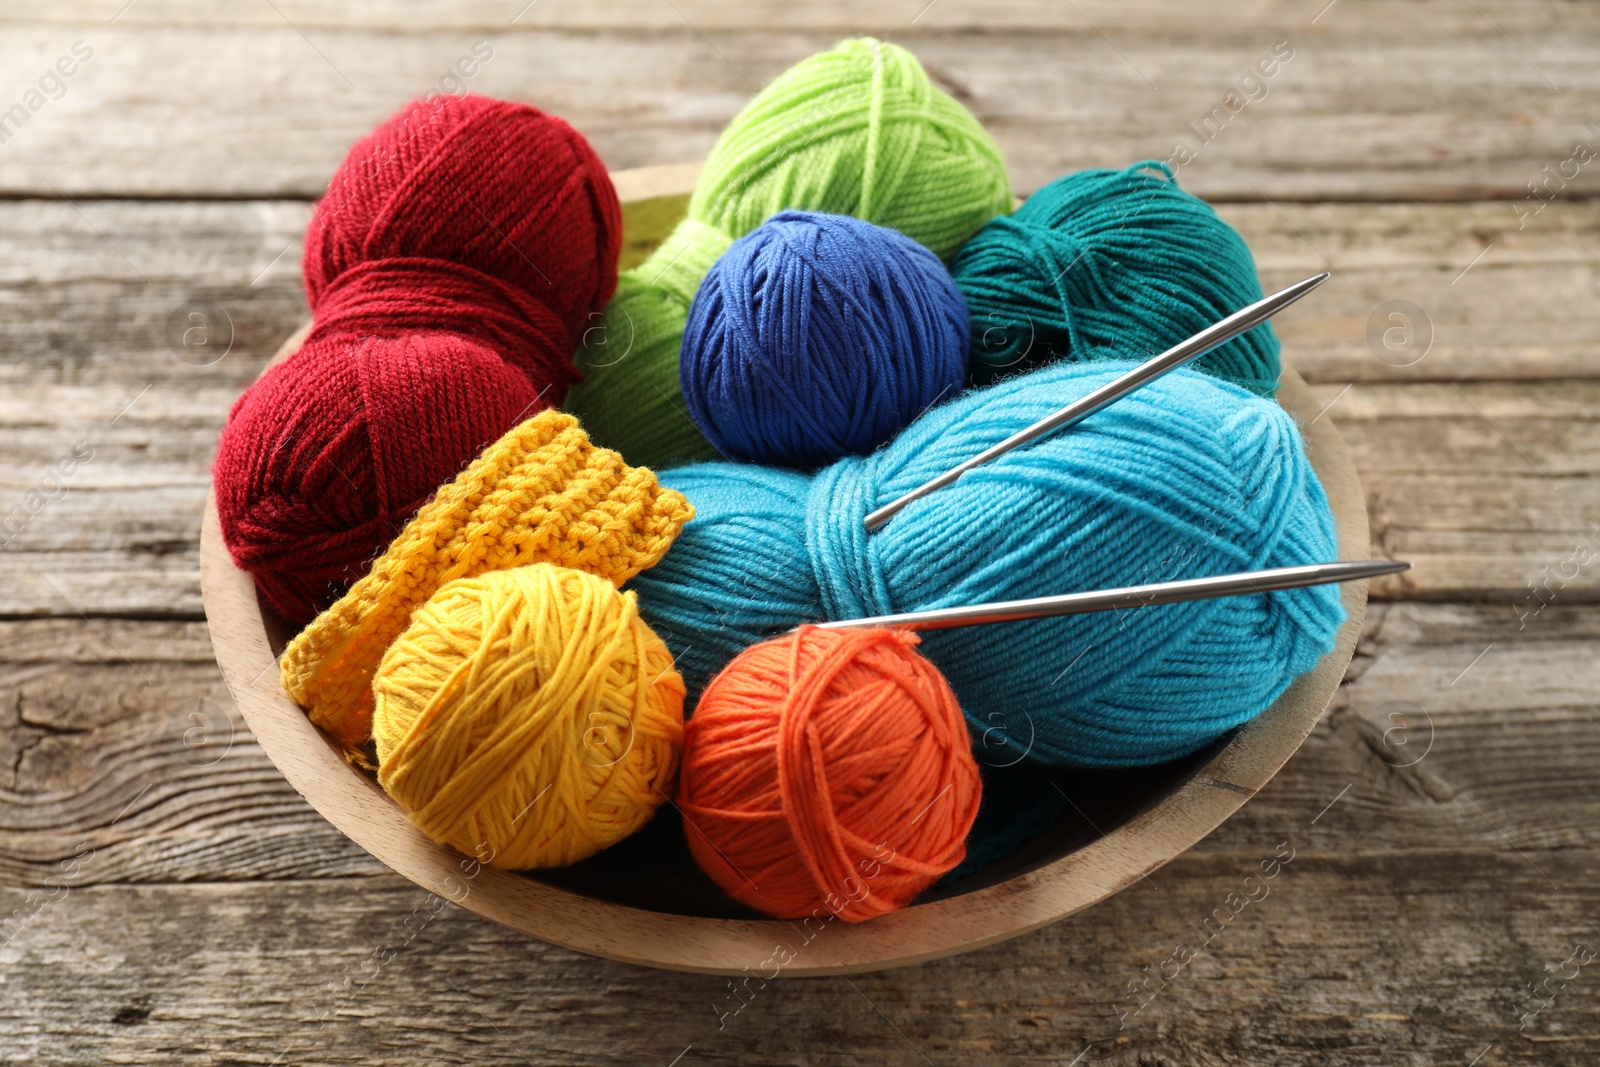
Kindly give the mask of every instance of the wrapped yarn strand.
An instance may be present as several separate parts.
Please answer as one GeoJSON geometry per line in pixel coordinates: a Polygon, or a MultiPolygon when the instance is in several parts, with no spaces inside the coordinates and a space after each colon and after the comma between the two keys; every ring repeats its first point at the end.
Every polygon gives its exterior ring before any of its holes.
{"type": "Polygon", "coordinates": [[[936,668],[916,652],[917,636],[884,628],[836,632],[808,629],[753,646],[732,661],[708,688],[686,730],[679,800],[695,860],[731,897],[777,918],[832,914],[848,922],[861,922],[904,906],[961,861],[981,796],[980,776],[954,694],[936,668]]]}
{"type": "Polygon", "coordinates": [[[966,372],[967,313],[960,294],[942,263],[930,251],[896,231],[841,215],[784,210],[735,243],[708,272],[692,303],[678,366],[684,399],[691,418],[717,449],[731,459],[807,468],[876,449],[932,404],[960,393],[966,372]]]}
{"type": "Polygon", "coordinates": [[[639,618],[635,598],[601,577],[549,564],[535,564],[448,582],[416,612],[406,630],[387,650],[374,679],[374,731],[381,784],[428,836],[499,868],[518,869],[569,865],[631,834],[649,820],[673,790],[683,735],[683,686],[665,646],[639,618]]]}
{"type": "MultiPolygon", "coordinates": [[[[1147,160],[1123,170],[1087,170],[1058,179],[1035,192],[1012,214],[992,220],[963,246],[951,269],[971,313],[971,379],[979,384],[1060,360],[1138,359],[1161,352],[1227,314],[1261,298],[1262,291],[1251,252],[1239,234],[1206,203],[1179,187],[1168,164],[1147,160]]],[[[1274,394],[1280,369],[1278,342],[1270,324],[1264,323],[1197,360],[1194,367],[1268,397],[1274,394]]]]}
{"type": "Polygon", "coordinates": [[[575,372],[571,359],[579,335],[614,290],[621,237],[620,208],[609,176],[588,143],[565,122],[529,106],[475,96],[440,96],[413,103],[352,148],[319,205],[306,238],[303,275],[316,324],[300,351],[265,373],[234,405],[220,441],[213,477],[223,537],[237,565],[250,572],[275,611],[300,626],[342,594],[422,504],[485,447],[534,410],[559,405],[575,372]]]}

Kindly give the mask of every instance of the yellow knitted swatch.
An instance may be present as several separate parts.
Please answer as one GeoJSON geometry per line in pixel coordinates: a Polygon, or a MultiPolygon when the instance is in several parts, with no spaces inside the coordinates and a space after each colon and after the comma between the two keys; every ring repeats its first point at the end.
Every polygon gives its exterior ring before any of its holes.
{"type": "Polygon", "coordinates": [[[376,703],[373,724],[381,784],[425,834],[491,865],[511,869],[567,865],[619,841],[645,824],[672,792],[684,736],[684,686],[666,646],[639,617],[636,597],[591,574],[539,563],[450,582],[415,613],[410,624],[383,656],[373,687],[376,703]]]}
{"type": "Polygon", "coordinates": [[[280,661],[283,685],[317,723],[353,751],[371,738],[372,677],[385,650],[408,624],[413,612],[448,581],[535,562],[551,562],[603,577],[618,585],[658,561],[694,511],[682,494],[661,488],[651,470],[626,466],[617,452],[594,447],[573,416],[545,410],[508,431],[421,509],[363,578],[289,643],[280,661]]]}

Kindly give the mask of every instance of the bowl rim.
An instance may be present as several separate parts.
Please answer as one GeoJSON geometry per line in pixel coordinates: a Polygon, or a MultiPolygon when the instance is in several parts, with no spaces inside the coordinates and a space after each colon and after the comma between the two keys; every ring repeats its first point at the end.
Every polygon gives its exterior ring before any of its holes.
{"type": "MultiPolygon", "coordinates": [[[[656,912],[594,899],[510,872],[489,868],[426,837],[372,779],[356,772],[283,689],[253,580],[234,564],[222,540],[213,491],[208,494],[200,538],[202,596],[218,665],[244,720],[285,779],[329,822],[389,868],[437,896],[506,926],[571,950],[633,964],[680,971],[771,978],[860,973],[937,959],[1017,937],[1085,909],[1143,878],[1203,839],[1274,777],[1314,727],[1341,683],[1359,637],[1368,591],[1366,580],[1340,587],[1347,618],[1336,634],[1335,647],[1187,780],[1141,814],[1080,848],[1005,882],[907,908],[858,925],[827,918],[801,920],[717,919],[656,912]]],[[[1339,559],[1367,559],[1371,546],[1365,498],[1347,447],[1330,420],[1316,415],[1316,397],[1285,361],[1277,399],[1297,420],[1335,516],[1339,559]]],[[[699,163],[623,170],[612,175],[621,200],[628,206],[687,199],[701,168],[699,163]]],[[[284,342],[273,363],[300,347],[309,323],[284,342]]]]}

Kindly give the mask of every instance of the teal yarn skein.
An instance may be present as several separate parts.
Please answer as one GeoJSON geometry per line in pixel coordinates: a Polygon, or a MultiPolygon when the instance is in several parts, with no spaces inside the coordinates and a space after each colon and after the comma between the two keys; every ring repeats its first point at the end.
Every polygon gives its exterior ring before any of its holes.
{"type": "Polygon", "coordinates": [[[899,232],[845,215],[783,210],[734,243],[705,276],[691,306],[678,361],[684,402],[694,423],[723,456],[737,460],[813,469],[846,455],[867,453],[883,444],[934,403],[960,394],[966,376],[968,321],[964,302],[944,264],[929,250],[899,232]]]}
{"type": "MultiPolygon", "coordinates": [[[[849,618],[1327,561],[1337,557],[1332,517],[1292,417],[1272,402],[1188,369],[1171,373],[1071,429],[1022,446],[908,507],[874,535],[864,532],[864,515],[1130,368],[1126,363],[1063,363],[968,393],[923,415],[888,446],[866,457],[847,457],[813,475],[735,464],[698,464],[665,472],[661,482],[688,495],[698,512],[660,563],[631,581],[644,617],[672,650],[693,698],[717,671],[746,646],[808,620],[849,618]]],[[[1031,759],[1055,766],[1136,766],[1182,757],[1255,716],[1330,649],[1343,612],[1336,586],[927,633],[921,647],[954,687],[973,732],[1031,759]]]]}
{"type": "MultiPolygon", "coordinates": [[[[963,246],[951,269],[967,302],[971,318],[970,377],[977,384],[1060,360],[1149,358],[1263,296],[1254,261],[1242,237],[1205,202],[1180,188],[1166,162],[1146,161],[1123,170],[1087,170],[1058,179],[1034,193],[1012,215],[995,218],[963,246]]],[[[1280,369],[1278,342],[1270,323],[1264,323],[1197,360],[1192,366],[1266,397],[1274,394],[1280,369]]]]}

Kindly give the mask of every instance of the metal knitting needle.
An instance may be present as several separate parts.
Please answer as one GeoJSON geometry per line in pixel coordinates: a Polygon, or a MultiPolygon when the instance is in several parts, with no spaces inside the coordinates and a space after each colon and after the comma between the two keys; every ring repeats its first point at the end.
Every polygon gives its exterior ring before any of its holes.
{"type": "Polygon", "coordinates": [[[1326,281],[1330,275],[1324,272],[1283,289],[1232,314],[1061,409],[867,515],[864,521],[868,532],[878,529],[911,502],[957,480],[962,474],[1054,430],[1073,425],[1145,385],[1264,322],[1326,281]]]}
{"type": "Polygon", "coordinates": [[[1410,562],[1382,560],[1320,563],[1053,596],[924,610],[894,615],[816,623],[818,629],[882,627],[920,631],[1144,607],[1154,605],[1297,588],[1377,577],[1411,569],[1410,562]]]}

